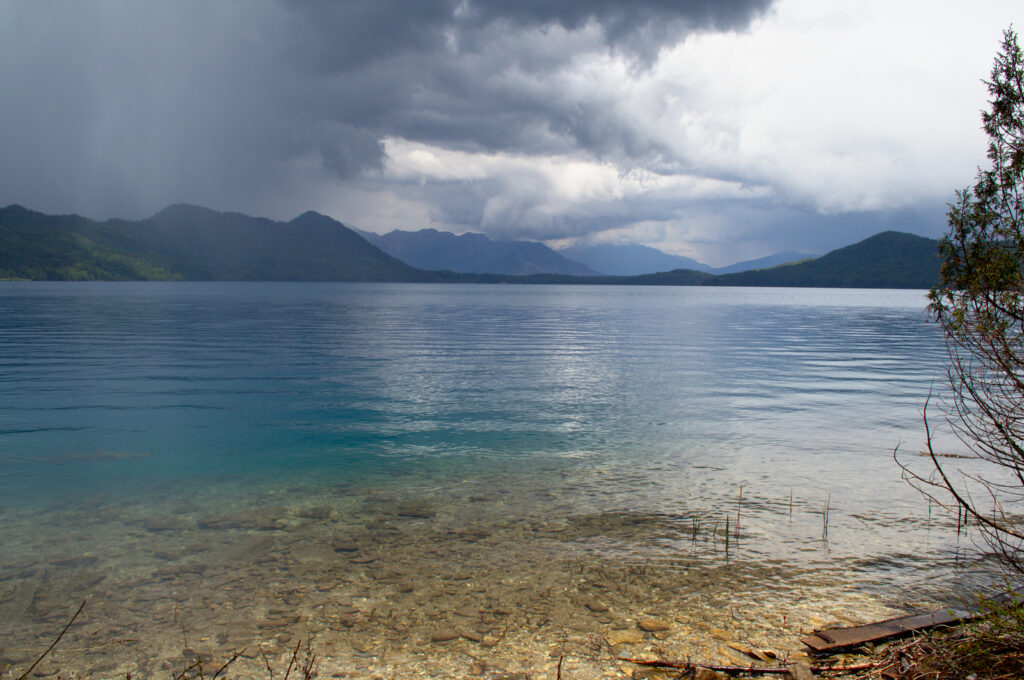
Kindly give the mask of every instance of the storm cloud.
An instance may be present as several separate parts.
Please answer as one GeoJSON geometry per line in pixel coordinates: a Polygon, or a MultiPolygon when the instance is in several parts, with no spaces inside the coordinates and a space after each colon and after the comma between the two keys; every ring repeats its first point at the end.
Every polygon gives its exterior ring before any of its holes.
{"type": "Polygon", "coordinates": [[[313,208],[358,228],[436,228],[540,239],[643,240],[679,253],[725,260],[762,255],[764,250],[840,245],[884,227],[941,231],[941,205],[983,157],[976,116],[985,95],[980,87],[1002,28],[1015,19],[1009,6],[988,8],[957,28],[971,35],[943,53],[914,55],[941,39],[954,5],[938,5],[931,19],[900,3],[822,9],[815,3],[780,0],[685,1],[395,0],[206,2],[188,0],[172,3],[92,2],[0,3],[0,203],[100,217],[140,217],[181,201],[282,219],[313,208]],[[911,20],[937,34],[926,39],[907,30],[911,20]]]}

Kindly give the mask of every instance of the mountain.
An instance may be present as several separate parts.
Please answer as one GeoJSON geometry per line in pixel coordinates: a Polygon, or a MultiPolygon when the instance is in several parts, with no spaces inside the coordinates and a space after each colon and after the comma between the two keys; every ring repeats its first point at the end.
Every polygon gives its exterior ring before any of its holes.
{"type": "Polygon", "coordinates": [[[707,272],[711,272],[714,268],[690,258],[668,254],[654,248],[638,244],[613,245],[609,244],[586,245],[577,244],[557,250],[561,254],[570,259],[583,264],[595,271],[610,275],[623,276],[631,276],[682,269],[707,272]]]}
{"type": "Polygon", "coordinates": [[[941,261],[938,250],[938,241],[901,232],[886,231],[852,245],[832,251],[814,260],[769,268],[717,276],[707,281],[704,285],[758,286],[888,288],[929,288],[939,282],[941,261]]]}
{"type": "Polygon", "coordinates": [[[0,278],[25,278],[39,280],[97,279],[114,280],[165,279],[208,280],[401,281],[436,280],[431,276],[391,257],[337,221],[310,211],[286,223],[229,212],[223,213],[191,205],[173,205],[147,219],[137,221],[115,220],[100,222],[77,216],[49,216],[14,205],[0,210],[0,278]]]}
{"type": "Polygon", "coordinates": [[[725,274],[774,267],[783,264],[787,264],[815,258],[814,254],[801,253],[793,251],[786,251],[760,258],[738,262],[727,266],[712,269],[711,272],[715,274],[725,274]]]}
{"type": "Polygon", "coordinates": [[[752,260],[748,260],[722,267],[713,267],[687,257],[668,254],[654,248],[638,244],[613,245],[609,244],[588,245],[576,244],[557,251],[568,258],[586,265],[596,271],[610,275],[629,276],[682,269],[718,274],[731,273],[774,266],[785,263],[789,263],[815,257],[810,254],[787,251],[752,260]]]}
{"type": "Polygon", "coordinates": [[[567,259],[544,244],[527,241],[493,241],[483,234],[469,233],[458,235],[433,229],[425,229],[417,231],[396,230],[383,235],[364,235],[385,252],[415,267],[426,270],[446,270],[463,273],[482,273],[512,275],[559,274],[578,276],[593,276],[598,274],[584,265],[567,259]]]}
{"type": "Polygon", "coordinates": [[[438,232],[394,232],[376,239],[410,243],[392,234],[411,235],[433,246],[436,261],[426,265],[445,267],[456,254],[466,263],[474,252],[496,272],[422,271],[388,254],[336,220],[310,211],[286,223],[187,205],[170,206],[150,218],[136,221],[112,220],[101,222],[75,215],[50,216],[15,205],[0,209],[0,279],[65,280],[201,280],[354,281],[607,284],[624,285],[703,285],[904,288],[929,288],[940,280],[940,260],[936,240],[894,231],[884,232],[816,259],[748,271],[718,275],[686,269],[632,276],[597,275],[540,244],[524,242],[494,242],[476,233],[458,237],[438,232]],[[571,268],[571,272],[542,271],[555,266],[571,268]],[[537,273],[523,275],[501,272],[525,270],[537,273]],[[582,269],[586,276],[572,275],[582,269]],[[455,252],[446,255],[444,246],[455,252]]]}

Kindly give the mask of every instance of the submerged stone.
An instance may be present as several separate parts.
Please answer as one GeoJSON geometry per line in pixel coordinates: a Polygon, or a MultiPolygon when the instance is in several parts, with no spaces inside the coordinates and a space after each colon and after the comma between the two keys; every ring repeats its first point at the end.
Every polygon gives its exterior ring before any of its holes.
{"type": "Polygon", "coordinates": [[[351,541],[341,539],[337,539],[332,542],[333,551],[340,552],[357,552],[360,548],[359,544],[351,541]]]}
{"type": "Polygon", "coordinates": [[[637,644],[643,642],[644,637],[642,632],[638,630],[618,630],[607,633],[605,638],[610,646],[616,646],[622,644],[637,644]]]}
{"type": "Polygon", "coordinates": [[[667,622],[654,618],[642,617],[637,620],[637,626],[640,630],[653,633],[666,631],[670,630],[670,626],[667,622]]]}
{"type": "Polygon", "coordinates": [[[429,637],[432,642],[447,642],[457,639],[462,636],[459,632],[452,628],[439,628],[432,631],[429,637]]]}
{"type": "Polygon", "coordinates": [[[176,518],[153,518],[143,521],[142,526],[148,531],[157,533],[161,532],[180,531],[188,528],[189,525],[183,520],[176,518]]]}

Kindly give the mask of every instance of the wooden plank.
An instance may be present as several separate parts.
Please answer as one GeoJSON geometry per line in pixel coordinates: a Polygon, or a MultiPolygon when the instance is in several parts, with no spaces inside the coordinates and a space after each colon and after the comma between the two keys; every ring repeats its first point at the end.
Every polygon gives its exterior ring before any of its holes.
{"type": "MultiPolygon", "coordinates": [[[[939,626],[954,625],[986,615],[988,610],[971,609],[939,610],[929,613],[898,617],[874,623],[850,627],[815,630],[813,634],[800,640],[816,652],[831,652],[870,642],[875,642],[897,637],[939,626]]],[[[1024,597],[1024,586],[1013,591],[1013,595],[1005,593],[989,598],[991,602],[998,604],[1010,603],[1014,595],[1018,598],[1024,597]]]]}

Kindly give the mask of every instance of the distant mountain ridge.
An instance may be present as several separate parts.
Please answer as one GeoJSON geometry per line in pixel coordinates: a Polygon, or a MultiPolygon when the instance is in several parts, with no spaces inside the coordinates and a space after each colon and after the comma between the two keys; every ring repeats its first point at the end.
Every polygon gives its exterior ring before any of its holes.
{"type": "Polygon", "coordinates": [[[603,274],[623,276],[630,276],[684,269],[714,274],[722,274],[775,266],[781,264],[812,258],[812,254],[790,251],[773,254],[765,257],[744,261],[721,267],[714,267],[687,257],[669,254],[651,247],[638,244],[576,244],[559,250],[558,252],[603,274]]]}
{"type": "Polygon", "coordinates": [[[638,244],[596,244],[592,245],[576,244],[556,251],[566,257],[581,263],[593,270],[602,274],[620,276],[631,276],[682,269],[712,273],[714,268],[691,258],[668,254],[654,248],[638,244]]]}
{"type": "Polygon", "coordinates": [[[710,273],[719,274],[726,274],[765,268],[775,267],[780,265],[794,263],[810,259],[814,259],[817,255],[792,251],[786,251],[755,259],[742,261],[729,265],[712,269],[710,273]]]}
{"type": "MultiPolygon", "coordinates": [[[[114,219],[102,222],[75,215],[51,216],[13,205],[0,209],[0,279],[61,280],[360,281],[479,283],[555,283],[589,285],[706,285],[901,288],[929,288],[940,281],[940,259],[936,240],[894,231],[884,232],[812,260],[736,273],[718,275],[687,269],[632,276],[573,275],[551,271],[526,275],[421,270],[391,256],[336,220],[314,212],[306,212],[287,223],[187,205],[173,205],[146,219],[134,221],[114,219]]],[[[511,250],[516,267],[531,263],[530,251],[511,250]]],[[[540,267],[536,258],[531,266],[540,267]]]]}
{"type": "Polygon", "coordinates": [[[385,252],[417,268],[428,270],[447,270],[463,273],[521,275],[542,274],[563,274],[577,276],[595,276],[598,272],[565,257],[542,243],[527,241],[495,241],[482,234],[470,233],[459,235],[434,229],[425,229],[416,231],[395,230],[383,235],[362,232],[365,237],[385,252]]]}
{"type": "Polygon", "coordinates": [[[577,276],[636,276],[683,269],[718,274],[772,266],[813,257],[809,254],[793,252],[779,253],[722,267],[713,267],[688,257],[673,255],[642,244],[578,244],[554,250],[543,244],[531,241],[495,241],[483,234],[471,232],[459,235],[429,228],[415,231],[395,230],[383,235],[357,230],[362,236],[385,252],[415,267],[431,271],[444,270],[470,274],[530,275],[537,274],[563,274],[577,276]]]}

